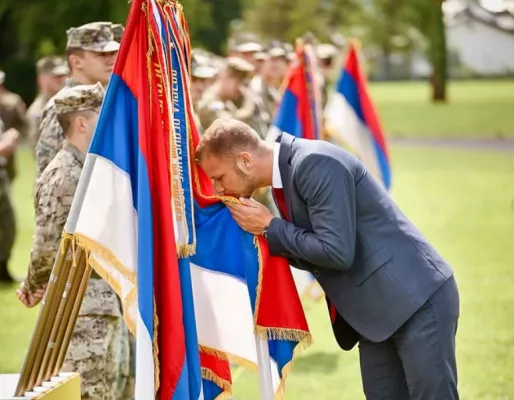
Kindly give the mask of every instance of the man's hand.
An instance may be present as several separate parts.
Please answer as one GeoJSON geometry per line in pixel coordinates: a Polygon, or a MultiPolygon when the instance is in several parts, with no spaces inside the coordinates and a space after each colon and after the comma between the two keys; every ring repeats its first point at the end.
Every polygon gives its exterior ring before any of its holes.
{"type": "Polygon", "coordinates": [[[255,235],[262,235],[264,231],[269,225],[271,221],[274,217],[270,210],[260,203],[252,199],[240,198],[242,204],[226,203],[225,204],[230,211],[237,224],[244,230],[255,235]]]}
{"type": "Polygon", "coordinates": [[[30,293],[26,287],[23,282],[20,286],[16,293],[19,299],[26,307],[31,308],[37,305],[41,301],[45,294],[46,290],[46,285],[38,290],[33,294],[30,293]]]}

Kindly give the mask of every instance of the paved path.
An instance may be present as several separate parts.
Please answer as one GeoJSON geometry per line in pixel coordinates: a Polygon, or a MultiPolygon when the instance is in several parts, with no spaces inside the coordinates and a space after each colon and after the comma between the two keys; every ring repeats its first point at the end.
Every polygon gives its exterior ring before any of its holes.
{"type": "Polygon", "coordinates": [[[514,152],[514,138],[504,139],[454,139],[432,138],[392,138],[389,140],[392,145],[399,146],[434,147],[438,148],[457,149],[486,150],[514,152]]]}

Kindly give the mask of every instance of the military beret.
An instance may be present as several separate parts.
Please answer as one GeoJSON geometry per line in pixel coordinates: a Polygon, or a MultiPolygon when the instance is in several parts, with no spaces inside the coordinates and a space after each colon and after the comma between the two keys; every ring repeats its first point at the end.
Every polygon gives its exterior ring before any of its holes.
{"type": "Polygon", "coordinates": [[[49,57],[44,57],[39,60],[36,64],[37,72],[40,73],[45,73],[50,74],[55,76],[59,76],[68,75],[70,71],[64,60],[60,57],[54,56],[47,56],[49,57]]]}
{"type": "Polygon", "coordinates": [[[113,52],[119,50],[119,43],[115,40],[111,22],[94,22],[78,27],[73,27],[67,30],[67,48],[77,48],[93,52],[113,52]]]}
{"type": "Polygon", "coordinates": [[[71,87],[65,87],[55,95],[54,99],[55,107],[55,111],[57,115],[88,110],[94,110],[100,108],[102,103],[105,91],[103,87],[100,83],[93,85],[79,85],[71,87]]]}

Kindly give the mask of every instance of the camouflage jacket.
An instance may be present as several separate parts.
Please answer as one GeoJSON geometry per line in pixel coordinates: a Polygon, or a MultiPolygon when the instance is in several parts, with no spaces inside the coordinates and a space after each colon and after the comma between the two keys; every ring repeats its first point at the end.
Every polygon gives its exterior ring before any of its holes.
{"type": "Polygon", "coordinates": [[[224,102],[211,91],[207,91],[204,95],[202,99],[198,104],[198,113],[199,121],[203,130],[207,129],[216,119],[227,117],[236,119],[246,123],[251,127],[262,137],[266,135],[268,127],[262,115],[256,98],[251,98],[247,96],[241,96],[238,100],[232,101],[228,100],[224,102]]]}
{"type": "Polygon", "coordinates": [[[30,106],[27,111],[26,117],[28,125],[28,138],[31,146],[34,150],[36,144],[39,137],[39,127],[44,109],[49,99],[43,95],[39,94],[30,106]]]}
{"type": "MultiPolygon", "coordinates": [[[[53,159],[62,147],[62,144],[64,140],[64,133],[56,117],[54,101],[54,96],[49,100],[44,109],[41,117],[41,121],[39,127],[39,137],[35,148],[37,167],[37,176],[39,177],[47,166],[53,159]]],[[[69,87],[79,85],[80,83],[72,80],[68,80],[65,87],[69,87]]]]}
{"type": "MultiPolygon", "coordinates": [[[[31,294],[48,282],[61,239],[62,232],[68,216],[86,155],[64,140],[64,146],[58,153],[38,179],[36,185],[35,211],[36,215],[36,227],[27,278],[25,282],[26,287],[31,294]]],[[[118,298],[108,283],[101,279],[90,279],[83,303],[81,307],[79,315],[103,315],[122,316],[118,298]]]]}

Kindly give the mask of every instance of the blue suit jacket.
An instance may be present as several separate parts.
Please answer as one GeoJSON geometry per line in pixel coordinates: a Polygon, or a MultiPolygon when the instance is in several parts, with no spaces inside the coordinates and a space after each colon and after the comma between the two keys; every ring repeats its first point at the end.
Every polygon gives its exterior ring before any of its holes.
{"type": "Polygon", "coordinates": [[[453,273],[451,268],[396,205],[387,192],[358,159],[343,149],[326,142],[298,139],[284,133],[276,140],[281,142],[279,163],[288,213],[293,222],[274,218],[266,232],[271,253],[289,258],[293,266],[313,273],[324,290],[329,301],[336,307],[338,314],[334,328],[338,344],[348,351],[358,342],[359,334],[372,341],[379,342],[386,340],[412,316],[453,273]]]}

